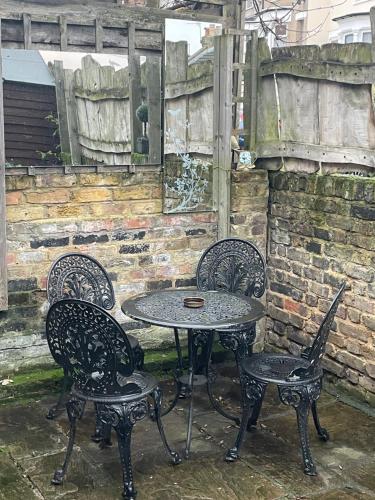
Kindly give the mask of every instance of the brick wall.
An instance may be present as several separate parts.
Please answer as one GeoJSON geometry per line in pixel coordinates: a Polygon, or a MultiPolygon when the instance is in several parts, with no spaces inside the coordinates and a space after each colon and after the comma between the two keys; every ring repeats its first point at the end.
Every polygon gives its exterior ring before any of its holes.
{"type": "MultiPolygon", "coordinates": [[[[46,303],[46,277],[52,262],[65,252],[75,251],[86,253],[98,259],[109,273],[114,285],[117,303],[114,315],[123,323],[125,319],[120,310],[120,304],[125,298],[143,291],[174,286],[179,287],[193,285],[197,262],[204,249],[217,239],[217,220],[214,212],[168,215],[162,214],[162,175],[157,171],[132,174],[118,173],[18,176],[7,176],[7,218],[9,299],[10,307],[7,312],[0,312],[0,373],[7,373],[18,368],[52,361],[44,338],[43,338],[46,303]]],[[[266,172],[252,175],[245,173],[234,174],[232,223],[234,233],[255,240],[264,250],[266,238],[266,210],[268,195],[268,181],[266,172]]],[[[171,345],[171,331],[153,327],[141,328],[139,323],[130,322],[128,330],[132,329],[146,349],[171,345]]]]}
{"type": "Polygon", "coordinates": [[[269,252],[268,256],[269,276],[267,338],[269,344],[296,354],[300,352],[301,347],[310,343],[340,283],[346,280],[351,287],[345,294],[343,303],[338,310],[335,331],[330,334],[324,365],[326,369],[341,380],[341,385],[350,391],[354,390],[369,400],[375,401],[375,194],[375,178],[304,175],[277,172],[270,175],[269,252]]]}

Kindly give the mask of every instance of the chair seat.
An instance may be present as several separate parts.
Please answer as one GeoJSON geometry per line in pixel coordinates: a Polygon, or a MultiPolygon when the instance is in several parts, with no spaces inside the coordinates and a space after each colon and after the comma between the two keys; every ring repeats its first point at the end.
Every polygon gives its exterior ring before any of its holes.
{"type": "Polygon", "coordinates": [[[131,376],[127,377],[118,374],[117,378],[118,386],[112,393],[96,393],[89,390],[88,391],[78,390],[73,385],[72,394],[80,399],[103,403],[127,402],[139,399],[141,399],[154,391],[158,385],[157,381],[151,374],[143,372],[134,371],[131,376]]]}
{"type": "Polygon", "coordinates": [[[298,357],[283,354],[273,353],[258,353],[244,359],[241,364],[242,370],[251,377],[264,381],[279,384],[304,384],[310,381],[322,377],[322,368],[316,368],[311,372],[304,372],[303,369],[308,369],[310,365],[308,360],[298,357]],[[293,371],[302,368],[295,376],[289,377],[293,371]]]}

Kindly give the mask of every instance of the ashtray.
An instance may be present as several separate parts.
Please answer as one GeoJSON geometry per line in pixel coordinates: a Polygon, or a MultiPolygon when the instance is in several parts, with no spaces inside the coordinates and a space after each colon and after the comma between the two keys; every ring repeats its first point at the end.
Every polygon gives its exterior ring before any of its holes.
{"type": "Polygon", "coordinates": [[[184,306],[190,308],[198,308],[203,307],[205,300],[204,302],[204,298],[198,297],[185,297],[183,303],[184,301],[184,306]]]}

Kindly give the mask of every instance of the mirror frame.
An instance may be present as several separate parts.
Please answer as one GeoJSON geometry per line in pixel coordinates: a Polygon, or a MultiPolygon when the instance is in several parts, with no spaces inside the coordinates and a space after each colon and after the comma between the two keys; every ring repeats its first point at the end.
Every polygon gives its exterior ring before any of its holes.
{"type": "MultiPolygon", "coordinates": [[[[142,168],[161,167],[163,159],[163,100],[162,89],[164,78],[164,19],[136,22],[141,16],[136,12],[134,21],[128,18],[119,10],[115,13],[113,8],[104,11],[97,6],[88,11],[63,11],[45,15],[46,7],[33,5],[32,12],[19,14],[6,11],[0,7],[0,50],[4,48],[51,51],[97,53],[127,55],[129,71],[129,91],[131,142],[131,162],[124,164],[82,164],[41,166],[37,165],[7,167],[7,171],[25,169],[29,173],[36,169],[44,168],[68,171],[73,168],[95,168],[99,170],[108,167],[113,170],[122,170],[135,171],[134,157],[136,141],[142,126],[136,115],[140,97],[140,88],[139,84],[140,72],[139,62],[140,56],[160,57],[160,103],[155,103],[155,95],[152,95],[154,116],[159,113],[159,121],[154,132],[150,130],[151,140],[154,146],[154,153],[149,162],[136,164],[142,168]]],[[[0,107],[0,119],[4,125],[4,104],[1,98],[0,107]]],[[[0,137],[0,149],[5,151],[5,139],[0,137]]],[[[71,147],[68,154],[74,157],[71,147]]]]}

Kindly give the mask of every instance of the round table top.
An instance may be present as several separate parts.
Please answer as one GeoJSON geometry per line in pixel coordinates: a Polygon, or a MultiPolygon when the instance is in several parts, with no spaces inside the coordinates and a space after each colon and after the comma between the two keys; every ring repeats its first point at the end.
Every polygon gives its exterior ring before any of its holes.
{"type": "Polygon", "coordinates": [[[259,300],[222,291],[203,291],[188,289],[167,289],[141,294],[124,301],[121,307],[123,313],[132,318],[156,325],[168,327],[209,330],[217,330],[237,328],[260,319],[264,314],[264,307],[259,300]],[[202,308],[189,308],[184,306],[185,297],[203,297],[205,302],[202,308]]]}

